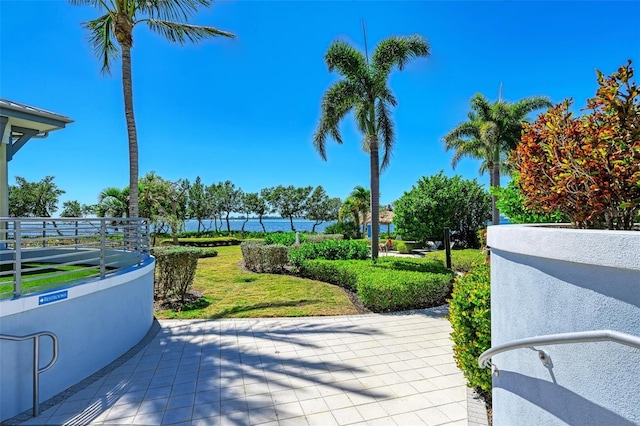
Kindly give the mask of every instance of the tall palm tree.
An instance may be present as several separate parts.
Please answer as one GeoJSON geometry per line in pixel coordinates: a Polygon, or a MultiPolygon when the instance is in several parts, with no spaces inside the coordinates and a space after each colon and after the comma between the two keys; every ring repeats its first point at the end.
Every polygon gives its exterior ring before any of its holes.
{"type": "Polygon", "coordinates": [[[376,261],[378,257],[379,227],[379,175],[389,164],[395,140],[394,127],[389,107],[396,106],[397,101],[387,84],[390,73],[396,67],[401,71],[408,61],[417,57],[425,57],[429,55],[430,47],[426,39],[418,35],[404,37],[390,37],[381,41],[374,50],[369,62],[368,52],[362,53],[344,41],[334,41],[329,47],[324,58],[330,72],[336,70],[343,77],[325,92],[322,100],[320,121],[313,140],[314,146],[322,158],[326,161],[326,139],[329,135],[342,145],[342,140],[339,129],[339,122],[353,109],[358,128],[364,136],[363,149],[370,156],[370,178],[372,229],[372,261],[376,261]],[[382,145],[382,163],[379,158],[380,145],[382,145]]]}
{"type": "Polygon", "coordinates": [[[71,4],[93,6],[104,14],[98,18],[84,23],[84,27],[89,30],[91,43],[95,53],[102,62],[102,72],[110,75],[112,61],[121,55],[122,63],[122,79],[125,113],[128,135],[130,170],[129,188],[130,187],[129,217],[138,217],[138,147],[136,123],[134,116],[132,81],[131,50],[133,46],[133,29],[137,24],[145,23],[151,31],[156,32],[170,41],[183,44],[187,41],[196,43],[206,38],[219,36],[236,37],[232,34],[212,27],[187,24],[188,19],[201,7],[211,6],[212,0],[70,0],[71,4]]]}
{"type": "MultiPolygon", "coordinates": [[[[517,145],[521,137],[522,125],[529,113],[542,108],[550,107],[552,104],[548,97],[535,96],[526,98],[513,103],[506,102],[501,99],[492,104],[481,94],[477,94],[471,101],[471,111],[468,115],[468,121],[460,123],[449,133],[443,138],[447,150],[456,150],[452,160],[452,165],[454,169],[462,158],[467,157],[483,160],[479,173],[490,172],[490,187],[500,187],[500,172],[508,170],[506,163],[507,156],[517,145]]],[[[500,221],[500,214],[496,204],[496,197],[492,195],[492,224],[497,225],[500,221]]]]}

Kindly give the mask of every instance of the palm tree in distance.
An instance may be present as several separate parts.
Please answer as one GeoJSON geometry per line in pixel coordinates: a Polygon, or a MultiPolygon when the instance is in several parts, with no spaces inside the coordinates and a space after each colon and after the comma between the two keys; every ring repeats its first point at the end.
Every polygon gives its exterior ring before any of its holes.
{"type": "Polygon", "coordinates": [[[344,41],[334,41],[329,47],[324,58],[330,72],[337,70],[342,78],[331,86],[324,94],[321,106],[321,118],[312,143],[322,158],[326,160],[326,139],[329,135],[342,145],[342,140],[339,129],[339,122],[353,109],[358,128],[364,136],[363,149],[370,156],[370,180],[372,227],[371,254],[373,262],[377,261],[379,236],[379,175],[389,164],[395,140],[394,127],[389,107],[396,106],[397,101],[387,84],[390,73],[396,67],[401,71],[409,60],[418,57],[425,57],[429,55],[430,47],[426,39],[418,35],[404,37],[390,37],[381,41],[374,50],[370,62],[365,46],[365,55],[344,41]],[[380,144],[382,149],[382,163],[379,158],[380,144]]]}
{"type": "MultiPolygon", "coordinates": [[[[535,96],[526,98],[514,103],[510,103],[502,100],[501,95],[497,102],[492,104],[481,94],[477,94],[471,101],[471,111],[468,115],[468,120],[459,124],[443,138],[447,150],[456,150],[452,160],[452,165],[454,169],[462,158],[469,157],[483,160],[480,170],[481,174],[489,170],[491,187],[500,187],[500,172],[508,170],[506,163],[507,155],[516,147],[520,140],[522,129],[522,124],[530,112],[553,105],[548,97],[535,96]]],[[[492,225],[500,224],[500,213],[496,206],[496,197],[492,195],[492,225]]]]}
{"type": "Polygon", "coordinates": [[[358,220],[362,217],[362,235],[364,236],[366,232],[366,220],[371,204],[371,192],[367,189],[362,186],[358,185],[354,189],[349,196],[353,201],[354,208],[357,212],[358,220]]]}
{"type": "Polygon", "coordinates": [[[209,7],[213,0],[69,0],[74,5],[88,5],[96,8],[104,15],[83,24],[89,30],[91,43],[95,53],[102,62],[102,72],[110,75],[112,62],[121,55],[122,63],[122,80],[129,149],[130,176],[129,185],[130,190],[129,216],[133,218],[138,217],[138,146],[136,125],[134,115],[132,82],[131,49],[133,45],[133,29],[137,24],[145,23],[150,30],[159,34],[172,42],[183,44],[188,41],[196,43],[204,39],[219,36],[235,38],[233,34],[207,26],[191,25],[186,22],[201,7],[209,7]]]}

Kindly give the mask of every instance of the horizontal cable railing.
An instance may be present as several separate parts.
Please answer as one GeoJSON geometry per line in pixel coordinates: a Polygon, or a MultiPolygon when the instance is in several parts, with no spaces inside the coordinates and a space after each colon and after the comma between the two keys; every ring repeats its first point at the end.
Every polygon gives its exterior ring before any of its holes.
{"type": "Polygon", "coordinates": [[[86,280],[105,277],[122,269],[141,264],[149,257],[150,247],[150,227],[147,219],[133,218],[0,218],[0,299],[4,299],[56,288],[86,280]]]}
{"type": "Polygon", "coordinates": [[[48,370],[55,364],[58,358],[58,338],[53,332],[40,332],[22,336],[4,335],[0,334],[0,340],[19,341],[23,341],[33,339],[34,343],[33,350],[33,369],[32,373],[33,393],[33,416],[36,417],[39,415],[39,375],[48,370]],[[40,337],[45,336],[52,338],[53,350],[52,359],[48,364],[43,367],[40,367],[39,355],[40,351],[40,337]]]}
{"type": "Polygon", "coordinates": [[[487,350],[479,356],[478,361],[480,368],[485,368],[490,358],[497,354],[521,348],[528,348],[538,352],[539,358],[545,366],[550,366],[550,359],[548,354],[542,350],[535,349],[534,346],[580,343],[609,341],[640,349],[640,337],[612,330],[597,330],[589,331],[573,332],[532,337],[515,340],[504,344],[498,345],[487,350]]]}

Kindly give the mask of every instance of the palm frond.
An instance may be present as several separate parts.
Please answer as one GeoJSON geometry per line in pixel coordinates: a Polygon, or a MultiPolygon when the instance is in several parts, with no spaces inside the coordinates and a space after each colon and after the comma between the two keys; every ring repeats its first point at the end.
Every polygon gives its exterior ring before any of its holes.
{"type": "Polygon", "coordinates": [[[490,121],[492,118],[492,105],[482,94],[478,93],[471,100],[471,107],[473,111],[475,111],[477,118],[483,121],[490,121]]]}
{"type": "Polygon", "coordinates": [[[187,40],[193,43],[196,43],[207,38],[221,36],[232,38],[236,37],[234,34],[211,27],[172,22],[163,20],[151,19],[146,20],[141,20],[140,22],[146,21],[151,30],[161,35],[170,41],[184,44],[187,40]]]}
{"type": "Polygon", "coordinates": [[[331,135],[340,145],[343,141],[339,132],[339,124],[343,117],[353,108],[358,104],[359,98],[358,87],[350,81],[346,80],[340,80],[331,86],[324,94],[321,106],[321,116],[319,126],[315,133],[313,142],[314,146],[322,158],[326,160],[326,153],[325,144],[327,135],[331,135]]]}
{"type": "MultiPolygon", "coordinates": [[[[362,102],[358,102],[355,107],[355,118],[358,129],[363,135],[367,134],[369,126],[369,108],[368,103],[362,102]]],[[[366,137],[363,140],[363,147],[362,147],[365,152],[368,152],[366,148],[365,149],[365,144],[368,144],[366,137]]]]}
{"type": "Polygon", "coordinates": [[[324,57],[326,63],[330,72],[337,71],[350,81],[360,83],[364,88],[369,78],[369,73],[365,58],[360,52],[345,42],[337,40],[330,45],[324,57]]]}
{"type": "Polygon", "coordinates": [[[454,144],[459,140],[468,139],[480,139],[480,127],[481,123],[477,121],[467,121],[459,124],[450,132],[444,137],[444,140],[448,150],[455,146],[454,144]]]}
{"type": "Polygon", "coordinates": [[[99,9],[103,9],[107,8],[103,0],[68,0],[72,5],[77,6],[91,6],[99,9]]]}
{"type": "Polygon", "coordinates": [[[397,100],[386,84],[381,88],[377,91],[378,95],[378,98],[383,101],[394,107],[397,106],[397,100]]]}
{"type": "Polygon", "coordinates": [[[98,18],[87,22],[83,26],[89,30],[89,39],[95,55],[101,60],[102,64],[101,72],[107,74],[111,74],[111,61],[119,56],[119,50],[114,40],[113,25],[113,15],[108,13],[98,18]]]}
{"type": "Polygon", "coordinates": [[[152,19],[157,19],[167,21],[174,21],[186,23],[189,17],[193,16],[197,12],[200,7],[209,7],[213,3],[212,0],[147,0],[136,2],[140,11],[144,13],[152,19]]]}
{"type": "Polygon", "coordinates": [[[383,101],[379,100],[376,105],[376,111],[378,127],[378,133],[382,140],[383,148],[383,155],[380,167],[381,171],[387,168],[389,164],[395,144],[395,135],[393,122],[390,116],[391,115],[387,104],[383,101]]]}
{"type": "Polygon", "coordinates": [[[406,63],[412,59],[418,57],[425,57],[429,56],[430,48],[428,41],[423,37],[419,35],[413,35],[406,37],[397,37],[393,36],[383,40],[377,45],[373,53],[371,62],[376,80],[382,78],[386,79],[393,67],[397,66],[399,70],[403,70],[406,63]]]}
{"type": "Polygon", "coordinates": [[[548,108],[553,105],[549,97],[543,96],[533,96],[521,100],[513,104],[511,110],[511,114],[513,118],[519,121],[524,120],[528,114],[536,110],[544,108],[548,108]]]}

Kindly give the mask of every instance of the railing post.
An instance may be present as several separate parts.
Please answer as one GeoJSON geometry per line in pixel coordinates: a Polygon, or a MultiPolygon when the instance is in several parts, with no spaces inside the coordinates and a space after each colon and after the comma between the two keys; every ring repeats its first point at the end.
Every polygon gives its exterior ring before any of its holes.
{"type": "Polygon", "coordinates": [[[21,229],[21,220],[15,220],[14,223],[14,276],[14,297],[19,297],[21,294],[21,250],[22,246],[21,229]]]}
{"type": "Polygon", "coordinates": [[[137,220],[136,222],[137,250],[138,265],[140,265],[142,261],[142,252],[143,248],[142,243],[142,220],[137,220]]]}
{"type": "Polygon", "coordinates": [[[446,267],[450,269],[451,269],[452,265],[451,256],[450,233],[450,229],[448,228],[444,228],[444,243],[445,247],[446,263],[446,267]]]}
{"type": "Polygon", "coordinates": [[[38,335],[33,337],[34,341],[34,356],[33,360],[34,364],[33,375],[33,416],[36,417],[39,415],[39,340],[40,340],[38,335]]]}
{"type": "Polygon", "coordinates": [[[79,223],[76,219],[75,224],[75,235],[74,244],[76,251],[78,248],[79,241],[78,236],[79,234],[78,229],[79,223]]]}
{"type": "Polygon", "coordinates": [[[106,219],[101,219],[100,232],[100,278],[104,278],[106,270],[105,260],[106,244],[106,219]]]}

